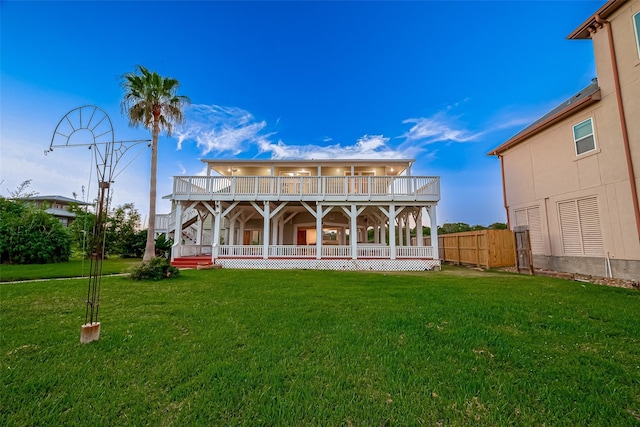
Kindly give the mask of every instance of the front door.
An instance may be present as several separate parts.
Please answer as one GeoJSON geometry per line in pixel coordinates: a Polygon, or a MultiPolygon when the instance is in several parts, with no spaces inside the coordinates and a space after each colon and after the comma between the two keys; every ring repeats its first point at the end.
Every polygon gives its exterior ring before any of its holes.
{"type": "Polygon", "coordinates": [[[307,244],[306,237],[306,230],[304,229],[298,229],[297,234],[297,245],[305,245],[307,244]]]}

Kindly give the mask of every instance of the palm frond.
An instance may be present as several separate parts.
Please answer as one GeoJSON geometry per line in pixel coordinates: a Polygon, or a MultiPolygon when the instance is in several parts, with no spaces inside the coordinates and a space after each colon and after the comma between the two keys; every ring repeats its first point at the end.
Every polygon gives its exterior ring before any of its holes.
{"type": "Polygon", "coordinates": [[[177,94],[179,84],[178,80],[169,77],[165,78],[155,72],[151,72],[143,66],[138,65],[136,71],[124,75],[122,86],[124,90],[123,100],[121,104],[122,113],[127,115],[132,126],[142,126],[151,129],[156,119],[161,130],[165,130],[169,136],[175,125],[183,123],[184,119],[182,109],[190,103],[189,97],[177,94]]]}

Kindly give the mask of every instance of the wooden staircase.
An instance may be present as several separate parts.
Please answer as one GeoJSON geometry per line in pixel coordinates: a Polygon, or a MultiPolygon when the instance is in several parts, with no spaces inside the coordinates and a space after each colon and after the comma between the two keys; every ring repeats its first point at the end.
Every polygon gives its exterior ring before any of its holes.
{"type": "Polygon", "coordinates": [[[210,254],[205,256],[192,256],[175,258],[171,263],[171,265],[180,268],[196,268],[199,266],[207,267],[213,265],[213,263],[210,254]]]}

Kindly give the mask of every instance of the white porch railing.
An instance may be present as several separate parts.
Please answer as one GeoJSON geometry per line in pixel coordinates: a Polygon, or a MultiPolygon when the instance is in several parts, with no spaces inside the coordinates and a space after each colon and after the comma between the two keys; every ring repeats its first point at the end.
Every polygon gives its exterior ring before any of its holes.
{"type": "Polygon", "coordinates": [[[252,246],[248,245],[244,246],[240,245],[226,245],[224,246],[218,246],[218,256],[223,257],[262,257],[263,251],[263,246],[252,246]]]}
{"type": "Polygon", "coordinates": [[[402,247],[396,247],[396,253],[398,258],[433,258],[433,247],[429,246],[422,246],[412,247],[404,246],[402,247]]]}
{"type": "Polygon", "coordinates": [[[330,176],[310,177],[284,177],[258,176],[236,177],[208,176],[180,176],[174,178],[173,195],[174,199],[199,200],[231,200],[270,199],[278,198],[319,200],[326,199],[342,199],[347,200],[351,198],[374,199],[378,198],[389,199],[407,197],[437,201],[440,197],[440,184],[439,177],[425,176],[359,176],[337,177],[330,176]]]}
{"type": "MultiPolygon", "coordinates": [[[[268,246],[268,258],[316,258],[316,246],[272,245],[268,246]]],[[[253,245],[224,245],[217,247],[217,256],[221,257],[254,258],[263,258],[263,246],[253,245]]],[[[391,250],[390,246],[374,245],[365,245],[357,247],[357,258],[371,258],[390,259],[391,250]]],[[[397,258],[429,259],[433,257],[433,248],[429,246],[421,247],[396,247],[397,258]]],[[[322,246],[321,251],[321,258],[351,258],[352,254],[352,250],[351,246],[333,246],[322,246]]],[[[212,253],[210,249],[208,253],[212,253]]]]}
{"type": "MultiPolygon", "coordinates": [[[[155,233],[167,233],[173,231],[175,228],[176,217],[176,212],[174,209],[171,213],[167,214],[156,214],[155,219],[155,233]]],[[[182,219],[183,223],[187,222],[191,220],[198,215],[197,209],[191,208],[184,211],[182,215],[182,219]]]]}
{"type": "Polygon", "coordinates": [[[317,252],[315,246],[302,246],[280,245],[270,245],[269,248],[269,257],[285,257],[308,258],[315,258],[317,252]]]}
{"type": "Polygon", "coordinates": [[[322,254],[322,258],[351,258],[351,246],[346,246],[333,245],[329,246],[322,246],[321,250],[322,254]]]}
{"type": "Polygon", "coordinates": [[[161,232],[166,232],[168,231],[171,214],[156,214],[155,219],[155,226],[154,228],[156,233],[161,232]]]}
{"type": "MultiPolygon", "coordinates": [[[[199,256],[204,255],[212,255],[212,245],[208,244],[209,245],[177,245],[178,253],[177,257],[199,256]]],[[[174,248],[175,251],[175,245],[174,248]]]]}

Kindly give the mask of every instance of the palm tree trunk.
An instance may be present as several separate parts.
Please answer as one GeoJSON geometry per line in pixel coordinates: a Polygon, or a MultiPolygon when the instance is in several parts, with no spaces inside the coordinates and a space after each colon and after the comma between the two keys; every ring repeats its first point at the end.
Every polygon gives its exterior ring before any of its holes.
{"type": "Polygon", "coordinates": [[[149,217],[147,237],[143,261],[147,261],[154,257],[155,257],[155,225],[157,182],[157,154],[159,130],[159,125],[158,120],[154,120],[152,136],[151,155],[150,189],[149,194],[149,217]]]}

